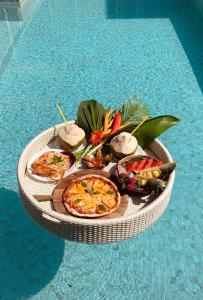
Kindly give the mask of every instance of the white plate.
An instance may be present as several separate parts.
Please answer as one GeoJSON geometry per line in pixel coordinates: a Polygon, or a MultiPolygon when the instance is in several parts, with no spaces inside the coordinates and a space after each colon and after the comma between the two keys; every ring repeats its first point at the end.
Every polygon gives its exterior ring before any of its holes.
{"type": "MultiPolygon", "coordinates": [[[[34,161],[42,155],[47,152],[51,152],[52,151],[60,153],[63,152],[67,152],[66,150],[60,149],[55,149],[45,148],[40,151],[34,154],[30,159],[27,164],[27,170],[30,176],[34,178],[39,181],[44,182],[55,182],[59,180],[55,180],[48,177],[42,176],[37,175],[32,173],[32,169],[31,166],[34,161]]],[[[74,163],[65,173],[63,177],[67,176],[74,165],[74,163]]]]}

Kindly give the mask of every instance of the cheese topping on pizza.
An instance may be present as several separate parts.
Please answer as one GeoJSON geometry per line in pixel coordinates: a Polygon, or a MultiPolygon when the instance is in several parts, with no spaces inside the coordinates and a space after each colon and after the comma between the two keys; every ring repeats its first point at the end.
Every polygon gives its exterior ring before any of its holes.
{"type": "Polygon", "coordinates": [[[104,177],[96,175],[92,175],[90,176],[85,176],[77,179],[68,185],[65,190],[63,194],[63,200],[65,205],[69,212],[75,215],[80,216],[91,217],[95,217],[108,214],[114,211],[118,206],[120,202],[120,196],[114,183],[104,177]]]}
{"type": "Polygon", "coordinates": [[[51,151],[47,151],[49,152],[46,152],[34,161],[31,166],[32,173],[38,175],[47,177],[51,179],[57,180],[61,179],[64,175],[64,174],[70,167],[72,163],[70,158],[68,155],[61,152],[51,151]]]}

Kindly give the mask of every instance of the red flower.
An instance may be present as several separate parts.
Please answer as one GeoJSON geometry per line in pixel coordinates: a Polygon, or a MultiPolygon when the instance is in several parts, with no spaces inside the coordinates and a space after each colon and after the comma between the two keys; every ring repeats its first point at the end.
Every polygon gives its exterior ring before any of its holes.
{"type": "Polygon", "coordinates": [[[93,145],[97,145],[98,144],[102,141],[103,135],[102,131],[98,130],[97,130],[93,132],[92,132],[90,136],[89,143],[93,145]]]}
{"type": "Polygon", "coordinates": [[[127,187],[127,189],[131,191],[132,190],[134,190],[134,186],[135,188],[134,184],[128,184],[127,187]]]}
{"type": "Polygon", "coordinates": [[[134,178],[129,178],[129,183],[134,184],[138,181],[134,178]]]}

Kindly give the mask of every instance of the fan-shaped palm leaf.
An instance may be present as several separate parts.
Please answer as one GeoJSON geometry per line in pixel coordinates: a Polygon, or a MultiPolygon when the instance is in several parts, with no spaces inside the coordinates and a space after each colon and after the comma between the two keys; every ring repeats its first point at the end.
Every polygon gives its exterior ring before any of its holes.
{"type": "Polygon", "coordinates": [[[122,107],[122,125],[129,123],[133,124],[137,124],[141,122],[145,117],[149,116],[149,111],[148,106],[137,99],[134,98],[128,101],[125,101],[122,107]]]}

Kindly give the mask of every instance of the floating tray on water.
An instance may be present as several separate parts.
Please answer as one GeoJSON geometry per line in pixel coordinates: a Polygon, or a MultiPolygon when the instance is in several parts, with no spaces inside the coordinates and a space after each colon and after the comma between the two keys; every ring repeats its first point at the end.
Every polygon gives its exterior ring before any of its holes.
{"type": "MultiPolygon", "coordinates": [[[[34,154],[55,141],[58,133],[63,124],[51,128],[43,132],[33,139],[26,147],[21,155],[18,165],[18,174],[19,190],[23,204],[27,212],[34,221],[47,230],[65,239],[81,242],[92,243],[107,243],[121,240],[135,235],[145,230],[161,216],[169,202],[175,176],[175,170],[171,174],[167,185],[165,189],[158,198],[148,205],[142,203],[138,204],[136,200],[129,197],[126,208],[122,215],[113,218],[113,213],[106,217],[102,217],[98,219],[90,219],[74,217],[73,215],[56,212],[51,205],[51,202],[41,203],[36,200],[32,195],[52,195],[54,189],[56,185],[53,183],[42,183],[30,177],[26,170],[27,163],[34,154]]],[[[149,150],[159,159],[165,162],[173,162],[172,158],[166,148],[156,139],[150,146],[149,150]]]]}

